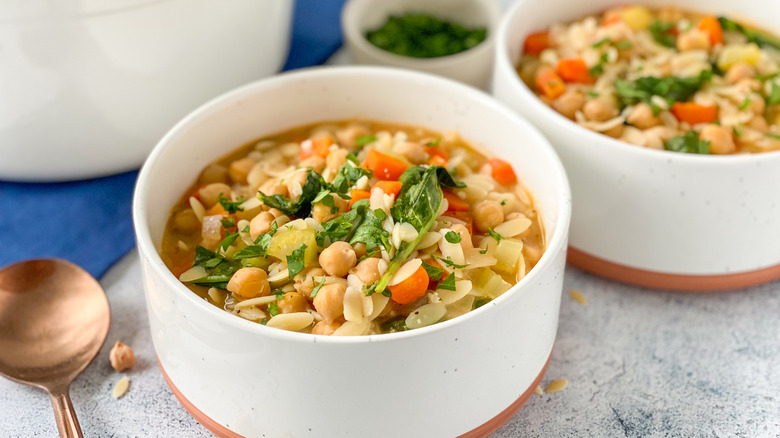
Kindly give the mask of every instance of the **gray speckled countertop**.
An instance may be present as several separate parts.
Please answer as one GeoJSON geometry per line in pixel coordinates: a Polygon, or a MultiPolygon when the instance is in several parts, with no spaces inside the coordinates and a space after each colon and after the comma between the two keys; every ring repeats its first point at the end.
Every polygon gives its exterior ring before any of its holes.
{"type": "MultiPolygon", "coordinates": [[[[691,437],[780,437],[780,281],[732,293],[688,294],[651,291],[607,281],[568,266],[556,348],[541,386],[561,377],[569,380],[568,387],[557,393],[532,396],[527,405],[490,438],[526,437],[682,436],[691,437]],[[578,289],[589,299],[586,307],[569,298],[569,289],[578,289]]],[[[106,344],[95,361],[71,386],[72,399],[86,437],[207,437],[212,436],[182,408],[167,387],[156,364],[147,321],[137,252],[133,250],[101,280],[112,306],[112,326],[106,344]],[[136,352],[137,364],[128,374],[132,386],[125,397],[115,401],[111,395],[112,386],[121,376],[109,366],[108,351],[116,338],[130,344],[136,352]]],[[[43,391],[0,379],[0,437],[56,436],[57,432],[49,401],[43,391]]]]}

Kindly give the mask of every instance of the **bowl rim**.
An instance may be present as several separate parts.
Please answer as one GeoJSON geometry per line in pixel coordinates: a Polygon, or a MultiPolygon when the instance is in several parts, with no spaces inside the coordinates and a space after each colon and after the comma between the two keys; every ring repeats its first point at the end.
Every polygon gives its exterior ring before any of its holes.
{"type": "MultiPolygon", "coordinates": [[[[582,137],[588,141],[582,143],[593,143],[610,149],[616,153],[632,154],[636,153],[646,159],[665,160],[675,160],[681,163],[696,165],[702,163],[708,166],[716,165],[749,164],[754,164],[770,160],[780,160],[780,150],[745,154],[693,154],[648,148],[620,141],[606,135],[588,129],[565,117],[543,102],[518,75],[511,61],[511,55],[509,51],[509,42],[510,28],[514,26],[515,18],[534,2],[527,0],[517,2],[508,9],[504,15],[498,28],[495,54],[494,73],[496,77],[500,75],[508,78],[507,85],[519,97],[522,104],[530,106],[532,111],[538,113],[555,125],[556,129],[582,137]]],[[[494,91],[496,98],[500,96],[494,91]]],[[[616,5],[621,3],[615,0],[616,5]]]]}
{"type": "MultiPolygon", "coordinates": [[[[281,340],[305,343],[350,344],[367,344],[381,342],[393,342],[441,331],[481,315],[493,306],[500,305],[514,294],[521,293],[523,288],[534,282],[540,271],[551,268],[556,256],[565,251],[571,214],[571,191],[563,165],[552,146],[538,130],[508,107],[497,101],[487,94],[467,85],[431,74],[394,68],[371,66],[349,66],[339,67],[319,66],[294,71],[255,81],[227,92],[205,103],[179,121],[155,146],[139,173],[133,199],[133,220],[139,254],[164,283],[163,287],[172,288],[177,295],[202,309],[222,322],[236,329],[281,340]],[[490,110],[502,113],[520,127],[531,142],[543,150],[555,170],[550,179],[559,186],[558,201],[558,218],[545,251],[538,263],[527,275],[503,294],[486,305],[453,319],[412,330],[394,333],[357,336],[320,336],[268,327],[230,314],[201,298],[187,288],[174,276],[163,262],[151,237],[146,215],[147,193],[151,190],[148,181],[158,159],[167,152],[167,145],[174,141],[193,126],[250,95],[256,95],[266,90],[302,80],[327,80],[334,77],[342,78],[349,75],[363,77],[367,76],[378,79],[393,78],[411,82],[420,81],[435,82],[436,89],[460,94],[465,99],[476,101],[490,110]]],[[[146,291],[146,277],[143,286],[146,291]]]]}
{"type": "Polygon", "coordinates": [[[491,52],[495,46],[497,39],[502,13],[500,6],[493,0],[471,0],[476,4],[480,6],[488,15],[490,21],[486,24],[487,38],[480,43],[464,51],[449,55],[430,58],[418,58],[401,55],[381,49],[370,43],[359,29],[358,23],[362,17],[358,15],[358,6],[372,2],[382,4],[390,4],[385,0],[348,0],[342,9],[341,18],[341,24],[344,36],[348,42],[378,60],[389,65],[402,65],[409,68],[444,68],[469,61],[473,57],[485,56],[485,52],[491,52]]]}

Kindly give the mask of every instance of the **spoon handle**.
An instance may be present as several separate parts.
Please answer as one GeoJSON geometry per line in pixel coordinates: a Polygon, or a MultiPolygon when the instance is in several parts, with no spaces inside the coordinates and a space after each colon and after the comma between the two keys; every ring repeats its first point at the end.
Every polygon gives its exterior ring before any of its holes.
{"type": "Polygon", "coordinates": [[[61,438],[84,438],[77,419],[76,414],[69,396],[68,388],[67,387],[62,390],[58,390],[50,392],[50,397],[54,411],[57,425],[61,438]]]}

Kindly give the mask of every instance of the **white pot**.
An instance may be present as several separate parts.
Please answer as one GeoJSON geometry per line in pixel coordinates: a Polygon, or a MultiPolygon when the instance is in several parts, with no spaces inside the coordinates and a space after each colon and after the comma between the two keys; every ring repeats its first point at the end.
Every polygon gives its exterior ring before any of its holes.
{"type": "Polygon", "coordinates": [[[220,436],[425,437],[484,436],[512,416],[533,391],[546,366],[555,339],[566,250],[570,200],[566,176],[552,148],[538,132],[512,112],[483,93],[463,85],[425,74],[376,67],[317,68],[270,78],[233,91],[201,107],[173,128],[156,147],[140,174],[133,207],[136,233],[141,256],[152,337],[160,364],[176,396],[198,420],[220,436]],[[456,129],[470,142],[508,160],[534,195],[543,220],[548,248],[539,263],[523,280],[494,301],[463,316],[428,327],[400,333],[359,337],[328,337],[283,331],[243,320],[204,301],[181,284],[162,263],[157,249],[169,211],[206,164],[250,140],[301,125],[357,117],[417,125],[441,131],[456,129]]]}
{"type": "Polygon", "coordinates": [[[288,52],[292,2],[287,0],[233,0],[224,2],[209,0],[57,0],[7,0],[0,3],[0,154],[0,179],[25,180],[55,180],[93,177],[137,168],[169,127],[203,101],[241,84],[273,74],[281,68],[288,52]]]}
{"type": "MultiPolygon", "coordinates": [[[[713,290],[739,288],[780,278],[780,152],[733,156],[705,156],[654,150],[626,144],[583,128],[548,107],[524,84],[515,71],[527,35],[557,22],[566,22],[625,3],[617,0],[599,0],[588,2],[568,2],[560,0],[530,0],[517,3],[506,15],[499,29],[492,94],[527,118],[547,136],[560,155],[572,182],[574,200],[569,259],[574,264],[603,276],[644,286],[683,290],[713,290]]],[[[780,2],[712,0],[692,0],[680,6],[691,10],[729,15],[739,19],[746,18],[764,28],[780,31],[774,18],[780,15],[780,2]]],[[[663,1],[641,0],[634,3],[659,6],[669,4],[663,1]]]]}

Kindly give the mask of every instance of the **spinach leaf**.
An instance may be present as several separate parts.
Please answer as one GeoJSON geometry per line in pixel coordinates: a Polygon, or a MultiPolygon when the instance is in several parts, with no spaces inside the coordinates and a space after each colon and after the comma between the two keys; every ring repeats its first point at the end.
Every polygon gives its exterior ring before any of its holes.
{"type": "Polygon", "coordinates": [[[676,26],[676,24],[671,22],[664,22],[656,20],[649,25],[649,30],[654,40],[663,46],[671,48],[676,48],[676,37],[673,32],[673,30],[676,26]]]}
{"type": "Polygon", "coordinates": [[[229,246],[236,240],[240,233],[236,232],[232,232],[234,233],[228,233],[224,239],[222,241],[219,246],[219,247],[222,251],[226,251],[229,246]]]}
{"type": "Polygon", "coordinates": [[[438,286],[438,289],[448,290],[450,291],[454,291],[456,290],[454,273],[450,273],[438,286]]]}
{"type": "Polygon", "coordinates": [[[432,226],[442,202],[443,196],[442,188],[465,187],[464,183],[456,182],[443,166],[435,166],[425,167],[417,166],[406,170],[398,180],[404,184],[390,213],[396,223],[409,223],[418,231],[418,237],[410,242],[405,241],[401,243],[389,265],[387,270],[377,284],[374,290],[387,295],[386,287],[392,277],[409,256],[432,226]]]}
{"type": "Polygon", "coordinates": [[[306,180],[302,188],[302,194],[296,201],[282,195],[267,195],[262,192],[258,192],[258,197],[262,200],[264,204],[281,211],[287,215],[302,218],[309,216],[312,206],[313,200],[319,196],[323,190],[328,190],[328,185],[320,174],[313,170],[308,170],[306,180]]]}
{"type": "Polygon", "coordinates": [[[439,281],[444,274],[444,270],[440,268],[431,265],[424,261],[423,260],[422,266],[425,270],[429,278],[435,281],[439,281]]]}
{"type": "Polygon", "coordinates": [[[360,242],[365,243],[368,251],[373,251],[381,246],[389,250],[390,246],[389,237],[389,233],[383,228],[382,224],[386,216],[383,210],[377,209],[372,211],[368,206],[368,200],[365,200],[365,211],[363,219],[355,229],[354,234],[348,242],[353,245],[360,242]]]}
{"type": "Polygon", "coordinates": [[[670,106],[675,102],[688,100],[706,82],[712,78],[713,72],[709,70],[703,70],[698,76],[682,78],[676,77],[667,77],[661,78],[648,76],[639,78],[633,82],[620,79],[614,80],[619,99],[622,107],[642,102],[649,104],[656,114],[660,109],[652,103],[651,97],[655,95],[665,98],[670,106]]]}
{"type": "Polygon", "coordinates": [[[350,163],[346,163],[340,167],[330,186],[331,191],[335,192],[345,199],[350,199],[348,193],[350,188],[363,176],[372,177],[373,171],[354,166],[350,163]]]}
{"type": "Polygon", "coordinates": [[[740,33],[746,37],[748,41],[756,44],[761,47],[771,47],[780,50],[780,39],[759,31],[745,28],[745,27],[725,17],[720,16],[718,20],[724,31],[732,31],[740,33]]]}
{"type": "Polygon", "coordinates": [[[228,260],[217,254],[201,246],[197,246],[196,251],[194,266],[201,266],[206,270],[207,276],[193,281],[193,284],[202,286],[213,287],[224,290],[233,274],[242,267],[241,263],[237,261],[228,260]]]}
{"type": "Polygon", "coordinates": [[[329,237],[331,242],[340,241],[348,241],[351,237],[364,218],[365,214],[368,209],[369,200],[364,199],[354,203],[350,211],[332,220],[322,223],[324,230],[317,233],[317,241],[320,246],[324,246],[324,241],[325,237],[329,237]]]}
{"type": "Polygon", "coordinates": [[[664,148],[670,151],[703,154],[709,154],[710,142],[705,140],[700,140],[695,131],[690,131],[686,134],[674,137],[669,140],[664,142],[664,148]]]}

